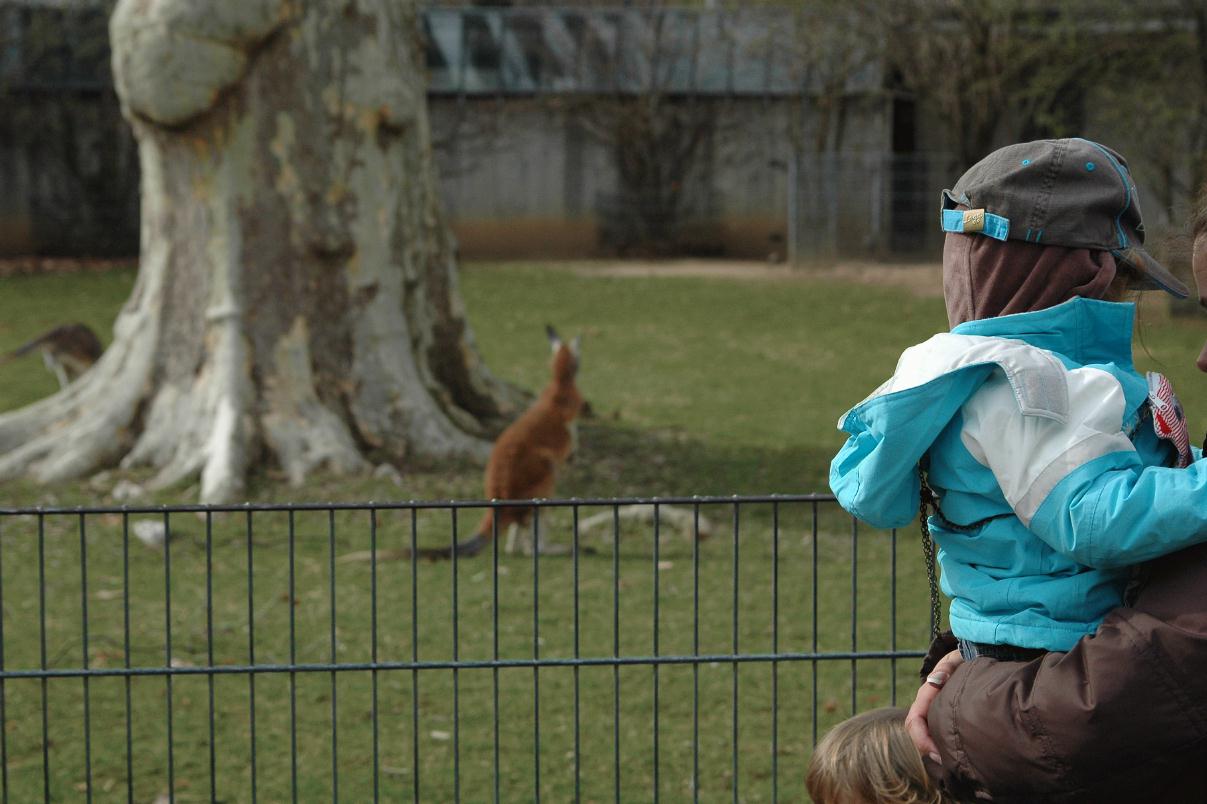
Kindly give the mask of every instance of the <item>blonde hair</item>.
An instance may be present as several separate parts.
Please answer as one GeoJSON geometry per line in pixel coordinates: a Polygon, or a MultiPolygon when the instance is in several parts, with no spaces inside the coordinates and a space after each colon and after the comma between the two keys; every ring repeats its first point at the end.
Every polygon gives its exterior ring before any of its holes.
{"type": "Polygon", "coordinates": [[[943,804],[949,801],[929,778],[920,755],[904,728],[905,710],[898,708],[881,708],[855,716],[832,728],[815,747],[807,772],[806,785],[813,801],[822,804],[943,804]]]}

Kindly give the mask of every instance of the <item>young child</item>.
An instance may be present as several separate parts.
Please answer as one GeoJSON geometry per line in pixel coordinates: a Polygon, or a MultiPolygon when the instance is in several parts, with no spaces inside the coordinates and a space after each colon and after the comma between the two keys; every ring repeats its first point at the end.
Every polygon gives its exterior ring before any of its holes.
{"type": "Polygon", "coordinates": [[[939,504],[928,525],[938,547],[943,591],[951,598],[950,621],[964,658],[1030,659],[1049,651],[1065,651],[1096,629],[1108,611],[1121,604],[1132,565],[1207,540],[1207,464],[1195,463],[1180,408],[1165,378],[1136,372],[1131,351],[1134,304],[1118,302],[1123,289],[1159,289],[1184,298],[1187,288],[1142,249],[1143,228],[1135,185],[1120,154],[1082,138],[1014,144],[988,155],[943,194],[944,294],[952,329],[904,352],[892,378],[839,420],[849,438],[831,465],[830,484],[844,508],[879,528],[904,527],[920,508],[920,465],[939,504]]]}
{"type": "Polygon", "coordinates": [[[929,778],[919,755],[904,728],[905,711],[898,708],[882,708],[863,713],[833,727],[816,746],[808,767],[806,785],[814,804],[939,804],[948,801],[929,778]]]}
{"type": "MultiPolygon", "coordinates": [[[[937,762],[926,767],[945,788],[963,799],[990,796],[996,801],[1052,801],[1098,803],[1143,801],[1207,801],[1207,673],[1207,595],[1207,544],[1201,544],[1148,563],[1126,606],[1110,611],[1092,637],[1080,640],[1068,653],[1049,653],[1030,662],[962,662],[958,652],[950,652],[951,640],[941,636],[932,646],[922,671],[930,674],[906,716],[906,729],[920,752],[937,762]]],[[[1202,187],[1193,232],[1193,265],[1200,305],[1207,307],[1207,188],[1202,187]]],[[[1206,346],[1196,362],[1207,373],[1206,346]]]]}

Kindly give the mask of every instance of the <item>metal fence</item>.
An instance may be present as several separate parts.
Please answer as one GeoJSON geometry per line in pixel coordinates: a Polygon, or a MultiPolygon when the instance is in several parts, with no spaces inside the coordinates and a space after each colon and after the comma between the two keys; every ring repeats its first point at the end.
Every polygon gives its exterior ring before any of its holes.
{"type": "Polygon", "coordinates": [[[9,800],[243,801],[386,800],[804,800],[803,770],[819,732],[855,711],[908,699],[930,626],[924,574],[912,536],[899,563],[897,533],[866,531],[824,495],[534,501],[530,529],[566,555],[509,555],[500,533],[481,555],[434,563],[415,558],[418,548],[444,545],[472,531],[484,509],[515,504],[474,502],[0,509],[0,792],[9,800]]]}

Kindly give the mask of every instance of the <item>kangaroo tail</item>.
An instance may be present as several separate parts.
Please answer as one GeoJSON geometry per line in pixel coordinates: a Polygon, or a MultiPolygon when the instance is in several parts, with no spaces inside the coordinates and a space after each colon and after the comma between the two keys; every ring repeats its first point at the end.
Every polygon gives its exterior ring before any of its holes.
{"type": "Polygon", "coordinates": [[[470,557],[478,554],[491,540],[493,536],[493,510],[488,510],[479,526],[475,535],[452,546],[439,548],[418,548],[415,553],[416,557],[422,558],[433,561],[446,560],[451,560],[454,555],[458,557],[470,557]]]}
{"type": "Polygon", "coordinates": [[[33,339],[5,354],[0,356],[0,365],[6,364],[27,354],[49,339],[57,332],[57,328],[33,339]]]}

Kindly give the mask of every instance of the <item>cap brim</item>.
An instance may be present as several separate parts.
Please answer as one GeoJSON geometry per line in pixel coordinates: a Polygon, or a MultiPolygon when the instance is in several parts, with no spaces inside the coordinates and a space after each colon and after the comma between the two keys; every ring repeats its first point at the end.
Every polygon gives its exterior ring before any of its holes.
{"type": "Polygon", "coordinates": [[[1133,247],[1126,249],[1113,251],[1114,256],[1133,270],[1139,280],[1135,287],[1142,290],[1162,290],[1180,299],[1189,298],[1189,288],[1142,248],[1133,247]]]}

